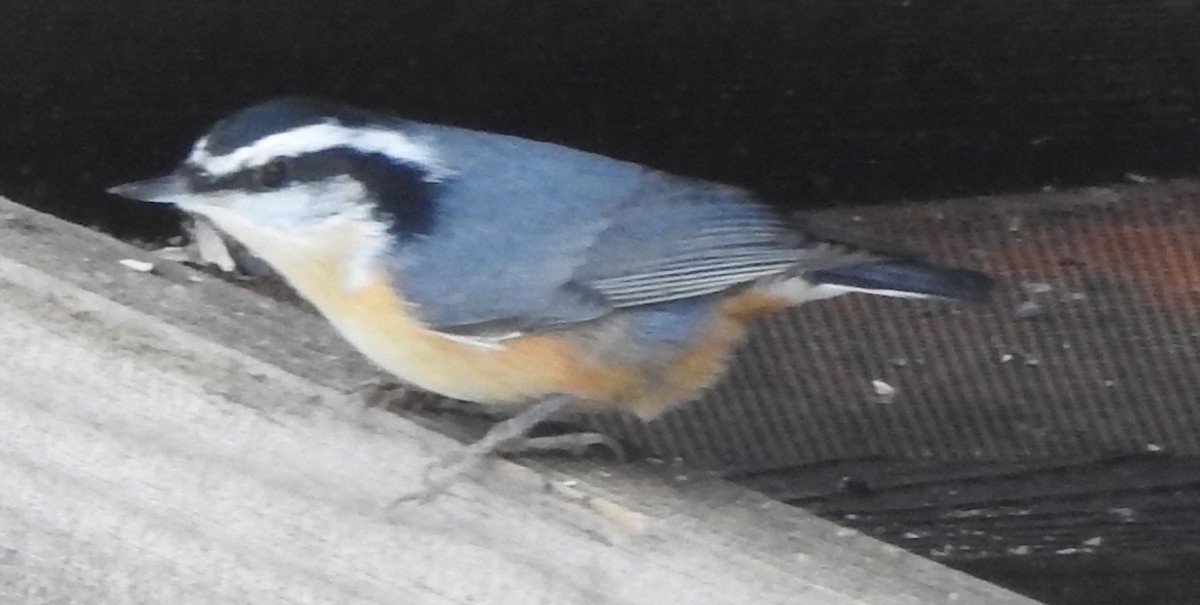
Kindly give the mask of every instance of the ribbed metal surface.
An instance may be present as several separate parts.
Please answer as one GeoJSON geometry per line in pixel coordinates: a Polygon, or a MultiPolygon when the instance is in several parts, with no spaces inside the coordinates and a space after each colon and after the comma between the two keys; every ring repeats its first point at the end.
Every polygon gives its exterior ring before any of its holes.
{"type": "Polygon", "coordinates": [[[591,422],[665,458],[679,457],[701,466],[736,472],[756,472],[825,461],[875,457],[925,458],[938,460],[1023,459],[1159,450],[1200,455],[1200,183],[1180,182],[862,209],[820,217],[907,242],[946,262],[986,269],[1002,280],[992,300],[984,306],[966,306],[854,296],[807,306],[763,321],[738,357],[729,376],[703,400],[647,424],[607,416],[591,422]],[[882,381],[897,391],[891,399],[877,395],[873,380],[882,381]]]}

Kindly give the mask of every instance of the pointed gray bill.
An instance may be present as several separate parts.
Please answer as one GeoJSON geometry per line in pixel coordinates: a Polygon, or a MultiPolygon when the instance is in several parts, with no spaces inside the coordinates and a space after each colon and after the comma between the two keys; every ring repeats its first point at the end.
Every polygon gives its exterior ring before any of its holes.
{"type": "Polygon", "coordinates": [[[133,182],[112,187],[107,190],[109,193],[135,200],[156,203],[180,203],[194,196],[186,179],[176,174],[170,174],[165,176],[133,182]]]}

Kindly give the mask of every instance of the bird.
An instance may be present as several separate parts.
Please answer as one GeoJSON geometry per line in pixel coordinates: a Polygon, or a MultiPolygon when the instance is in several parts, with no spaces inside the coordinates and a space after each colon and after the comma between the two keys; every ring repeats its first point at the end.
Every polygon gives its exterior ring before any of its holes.
{"type": "Polygon", "coordinates": [[[720,378],[753,319],[794,306],[850,293],[973,301],[985,300],[995,280],[984,272],[936,264],[915,253],[831,233],[786,213],[743,188],[696,179],[549,142],[406,119],[364,108],[304,97],[281,97],[263,101],[226,115],[195,141],[186,157],[168,174],[112,187],[108,192],[138,201],[171,205],[206,219],[274,269],[366,358],[404,383],[443,396],[503,409],[512,416],[492,427],[484,437],[431,466],[444,471],[441,479],[426,478],[428,494],[439,492],[456,476],[494,453],[539,447],[529,430],[564,410],[593,411],[619,410],[647,420],[698,397],[720,378]]]}

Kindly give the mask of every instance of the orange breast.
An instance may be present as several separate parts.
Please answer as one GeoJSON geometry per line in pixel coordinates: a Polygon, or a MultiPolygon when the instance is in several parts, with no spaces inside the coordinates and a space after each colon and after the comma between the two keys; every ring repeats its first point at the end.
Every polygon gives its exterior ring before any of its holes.
{"type": "MultiPolygon", "coordinates": [[[[621,408],[645,418],[654,417],[675,404],[689,400],[714,382],[723,372],[729,353],[743,339],[745,319],[751,316],[744,302],[733,299],[721,313],[716,314],[708,332],[664,366],[652,367],[597,358],[567,334],[551,333],[510,338],[489,347],[451,339],[426,328],[413,318],[388,282],[376,279],[354,293],[309,296],[346,338],[375,363],[416,386],[451,397],[484,403],[522,403],[554,393],[575,395],[583,407],[595,409],[621,408]]],[[[773,306],[756,304],[755,309],[764,311],[773,306]]]]}
{"type": "Polygon", "coordinates": [[[353,292],[339,291],[306,292],[305,297],[312,301],[342,334],[373,362],[405,381],[434,392],[459,399],[484,403],[521,403],[552,393],[568,393],[591,400],[604,400],[629,387],[637,379],[635,369],[600,363],[586,358],[578,346],[567,339],[548,334],[513,338],[491,344],[447,337],[423,326],[412,315],[389,283],[382,279],[375,279],[353,292]]]}
{"type": "Polygon", "coordinates": [[[315,305],[345,338],[374,363],[405,381],[435,393],[480,403],[517,404],[555,393],[574,395],[584,406],[598,409],[618,407],[649,419],[674,404],[690,400],[721,376],[729,353],[742,339],[746,320],[786,304],[759,294],[746,294],[730,299],[714,316],[709,331],[698,336],[693,347],[683,350],[663,364],[661,358],[650,367],[624,357],[622,362],[597,357],[569,334],[549,333],[512,338],[491,344],[447,337],[420,324],[391,282],[380,273],[357,280],[352,289],[346,288],[345,251],[330,247],[320,251],[311,248],[302,256],[274,254],[268,259],[301,295],[315,305]]]}

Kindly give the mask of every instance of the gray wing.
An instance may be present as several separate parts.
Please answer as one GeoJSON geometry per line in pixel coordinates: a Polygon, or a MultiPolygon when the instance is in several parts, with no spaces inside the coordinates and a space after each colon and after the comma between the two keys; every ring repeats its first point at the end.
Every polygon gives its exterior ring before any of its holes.
{"type": "Polygon", "coordinates": [[[438,330],[468,334],[535,330],[595,319],[615,310],[703,296],[791,269],[811,254],[828,255],[803,246],[803,236],[776,213],[740,190],[671,176],[631,164],[552,145],[493,135],[482,144],[477,133],[456,148],[453,133],[439,132],[438,143],[455,165],[470,167],[443,185],[437,201],[438,214],[432,235],[401,246],[392,257],[397,284],[420,318],[438,330]]]}
{"type": "Polygon", "coordinates": [[[802,237],[773,210],[755,201],[741,190],[650,172],[632,200],[622,205],[588,251],[585,263],[575,272],[575,278],[600,293],[615,307],[638,306],[707,295],[789,270],[804,256],[802,237]]]}

